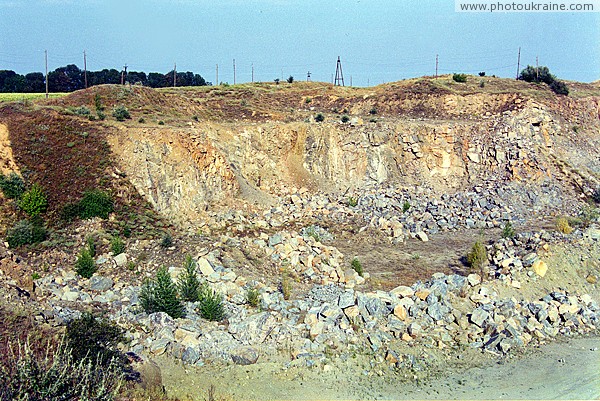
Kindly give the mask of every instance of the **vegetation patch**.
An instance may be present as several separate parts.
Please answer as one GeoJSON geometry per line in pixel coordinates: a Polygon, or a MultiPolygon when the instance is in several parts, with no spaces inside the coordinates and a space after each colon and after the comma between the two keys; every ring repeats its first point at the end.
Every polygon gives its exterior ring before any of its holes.
{"type": "Polygon", "coordinates": [[[185,315],[184,307],[178,295],[176,285],[173,281],[166,267],[162,266],[157,272],[154,280],[148,280],[144,283],[140,292],[140,300],[143,310],[148,313],[163,312],[167,313],[173,318],[179,318],[185,315]]]}

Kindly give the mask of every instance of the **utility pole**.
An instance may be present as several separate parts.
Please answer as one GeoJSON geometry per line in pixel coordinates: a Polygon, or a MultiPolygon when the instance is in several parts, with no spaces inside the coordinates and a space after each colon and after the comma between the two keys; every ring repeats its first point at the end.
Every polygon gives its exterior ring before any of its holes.
{"type": "Polygon", "coordinates": [[[311,74],[309,70],[307,73],[307,82],[310,82],[311,78],[311,74]]]}
{"type": "Polygon", "coordinates": [[[87,74],[87,67],[86,56],[86,52],[85,49],[83,53],[84,59],[84,75],[85,89],[89,88],[88,87],[87,74]]]}
{"type": "Polygon", "coordinates": [[[252,70],[252,83],[254,83],[254,68],[253,63],[251,64],[252,70]]]}
{"type": "Polygon", "coordinates": [[[235,86],[236,82],[236,68],[235,59],[233,59],[233,83],[235,86]]]}
{"type": "Polygon", "coordinates": [[[219,85],[218,72],[218,64],[216,64],[216,78],[215,85],[219,85]]]}
{"type": "Polygon", "coordinates": [[[352,87],[352,74],[350,77],[350,87],[352,87]]]}
{"type": "Polygon", "coordinates": [[[517,71],[516,78],[518,81],[520,70],[520,61],[521,47],[519,47],[518,52],[518,56],[517,71]]]}
{"type": "Polygon", "coordinates": [[[122,71],[121,80],[121,85],[124,85],[125,81],[125,76],[127,73],[127,64],[125,64],[122,71]]]}
{"type": "Polygon", "coordinates": [[[45,50],[45,66],[46,82],[46,100],[49,96],[49,92],[48,77],[48,63],[47,50],[45,50]]]}
{"type": "Polygon", "coordinates": [[[439,78],[438,77],[438,63],[439,61],[438,54],[436,54],[436,60],[435,75],[435,79],[439,78]]]}
{"type": "Polygon", "coordinates": [[[176,78],[177,76],[176,63],[174,63],[173,78],[173,87],[176,87],[176,78]]]}
{"type": "Polygon", "coordinates": [[[341,86],[345,86],[344,81],[340,56],[338,56],[336,67],[336,71],[334,85],[339,87],[341,82],[341,86]]]}
{"type": "Polygon", "coordinates": [[[536,81],[539,82],[539,71],[538,56],[536,56],[536,81]]]}

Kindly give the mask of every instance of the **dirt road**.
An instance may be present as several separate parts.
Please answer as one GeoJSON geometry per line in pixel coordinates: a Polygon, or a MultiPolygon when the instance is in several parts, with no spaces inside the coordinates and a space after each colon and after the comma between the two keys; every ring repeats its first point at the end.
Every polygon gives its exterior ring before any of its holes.
{"type": "Polygon", "coordinates": [[[197,400],[206,399],[208,387],[212,384],[216,387],[217,393],[235,399],[272,400],[399,399],[600,399],[600,337],[590,337],[558,342],[528,351],[525,356],[509,360],[488,360],[485,365],[470,368],[461,372],[449,372],[422,384],[406,384],[389,375],[377,376],[364,376],[360,360],[350,360],[343,364],[322,368],[301,368],[281,369],[281,365],[264,363],[248,366],[206,366],[199,368],[184,368],[178,365],[165,366],[162,361],[164,380],[168,393],[197,400]]]}

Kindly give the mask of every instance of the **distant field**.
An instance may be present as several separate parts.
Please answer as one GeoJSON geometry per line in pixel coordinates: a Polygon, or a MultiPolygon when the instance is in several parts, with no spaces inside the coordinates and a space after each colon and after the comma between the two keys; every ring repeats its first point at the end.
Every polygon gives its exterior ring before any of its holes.
{"type": "MultiPolygon", "coordinates": [[[[45,98],[45,93],[0,93],[0,102],[11,102],[29,100],[41,99],[45,98]]],[[[61,97],[66,95],[66,93],[50,93],[48,98],[54,98],[61,97]]]]}

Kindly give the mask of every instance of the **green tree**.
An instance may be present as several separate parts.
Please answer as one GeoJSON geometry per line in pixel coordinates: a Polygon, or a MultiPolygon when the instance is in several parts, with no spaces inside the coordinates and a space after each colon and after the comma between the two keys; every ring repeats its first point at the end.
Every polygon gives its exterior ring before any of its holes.
{"type": "Polygon", "coordinates": [[[183,301],[195,302],[199,300],[199,295],[200,283],[197,277],[197,265],[191,256],[188,255],[185,260],[184,265],[184,270],[178,278],[177,286],[180,298],[183,301]]]}
{"type": "Polygon", "coordinates": [[[184,306],[178,296],[176,284],[172,280],[167,268],[164,266],[158,269],[155,279],[146,281],[143,285],[140,294],[140,300],[142,308],[148,313],[164,312],[175,318],[183,317],[185,314],[184,306]]]}
{"type": "Polygon", "coordinates": [[[48,206],[48,202],[45,194],[40,186],[36,184],[34,184],[31,189],[23,194],[19,203],[19,207],[32,218],[38,216],[46,211],[48,206]]]}

